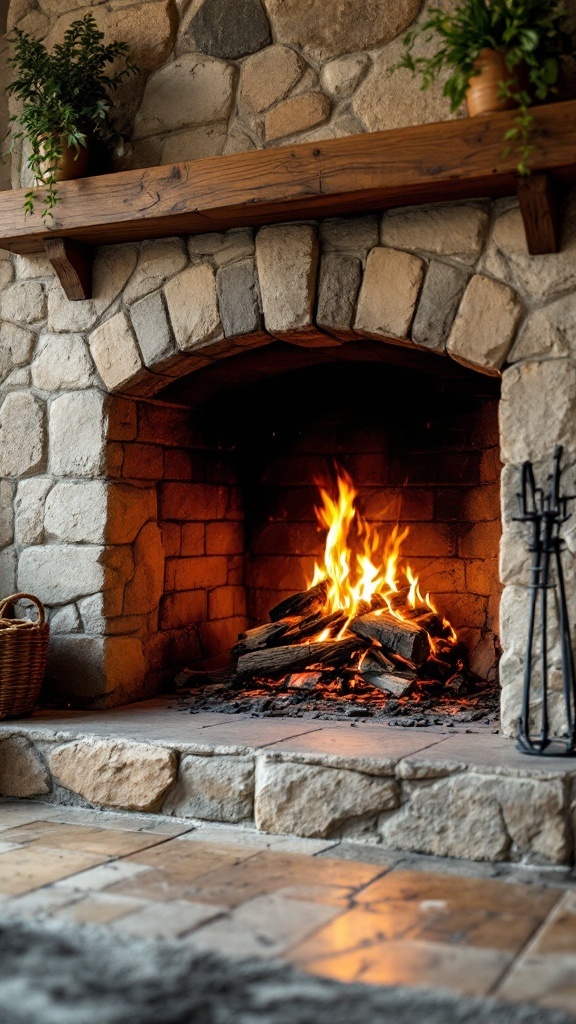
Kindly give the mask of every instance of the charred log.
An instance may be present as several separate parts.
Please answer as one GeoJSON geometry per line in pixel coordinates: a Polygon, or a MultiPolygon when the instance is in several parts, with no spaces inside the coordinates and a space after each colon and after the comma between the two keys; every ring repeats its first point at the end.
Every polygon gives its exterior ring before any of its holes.
{"type": "Polygon", "coordinates": [[[411,623],[406,623],[385,612],[373,612],[353,620],[349,627],[352,632],[361,637],[377,641],[386,650],[399,655],[406,661],[417,667],[423,664],[430,655],[430,643],[427,632],[411,623]]]}
{"type": "Polygon", "coordinates": [[[328,591],[328,584],[325,580],[304,592],[299,593],[281,602],[270,611],[270,618],[273,623],[284,618],[299,617],[320,612],[324,609],[328,591]]]}

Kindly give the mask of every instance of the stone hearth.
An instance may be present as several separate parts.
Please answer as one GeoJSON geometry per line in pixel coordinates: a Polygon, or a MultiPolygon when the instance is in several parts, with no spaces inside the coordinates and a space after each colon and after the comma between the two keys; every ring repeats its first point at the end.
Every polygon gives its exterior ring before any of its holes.
{"type": "Polygon", "coordinates": [[[487,730],[400,729],[380,724],[257,720],[241,716],[209,714],[189,715],[176,708],[174,700],[156,700],[108,712],[36,713],[30,721],[0,725],[0,797],[34,797],[58,804],[157,812],[185,819],[252,827],[261,832],[324,838],[346,838],[391,849],[478,860],[556,865],[573,863],[576,766],[560,758],[541,761],[518,754],[507,740],[487,730]]]}

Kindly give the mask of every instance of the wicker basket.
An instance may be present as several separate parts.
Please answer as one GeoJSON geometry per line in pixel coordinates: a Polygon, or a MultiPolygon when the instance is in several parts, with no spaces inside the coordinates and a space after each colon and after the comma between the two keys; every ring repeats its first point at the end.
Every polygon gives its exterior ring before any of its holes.
{"type": "Polygon", "coordinates": [[[0,719],[24,716],[30,714],[37,702],[45,673],[48,653],[49,630],[43,606],[37,598],[30,594],[20,593],[4,599],[0,605],[0,719]],[[36,605],[40,616],[37,622],[26,619],[9,619],[4,617],[7,607],[19,600],[27,600],[36,605]]]}

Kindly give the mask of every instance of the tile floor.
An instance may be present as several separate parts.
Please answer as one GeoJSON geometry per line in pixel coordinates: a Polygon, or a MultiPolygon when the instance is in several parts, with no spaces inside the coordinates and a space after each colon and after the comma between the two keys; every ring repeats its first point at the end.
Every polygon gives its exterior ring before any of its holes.
{"type": "Polygon", "coordinates": [[[570,873],[462,864],[400,854],[374,847],[272,836],[225,826],[201,826],[155,816],[107,813],[24,801],[0,803],[0,917],[53,918],[72,923],[103,926],[118,934],[175,938],[202,950],[215,950],[224,955],[285,959],[307,972],[346,981],[445,988],[461,994],[494,996],[573,1012],[576,1002],[576,879],[570,873]]]}

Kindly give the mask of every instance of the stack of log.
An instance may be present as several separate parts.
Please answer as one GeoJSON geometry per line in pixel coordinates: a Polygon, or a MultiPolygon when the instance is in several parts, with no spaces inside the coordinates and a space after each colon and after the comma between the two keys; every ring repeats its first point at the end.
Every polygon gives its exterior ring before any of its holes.
{"type": "Polygon", "coordinates": [[[231,653],[236,660],[236,680],[239,685],[255,679],[289,679],[290,688],[327,685],[342,672],[359,674],[367,684],[396,697],[406,696],[422,680],[447,681],[467,668],[467,653],[464,645],[455,641],[449,626],[427,607],[411,609],[406,605],[407,591],[395,596],[394,609],[403,616],[397,619],[378,597],[348,622],[345,613],[327,611],[327,582],[322,582],[308,590],[286,599],[271,610],[269,623],[241,633],[231,653]]]}

